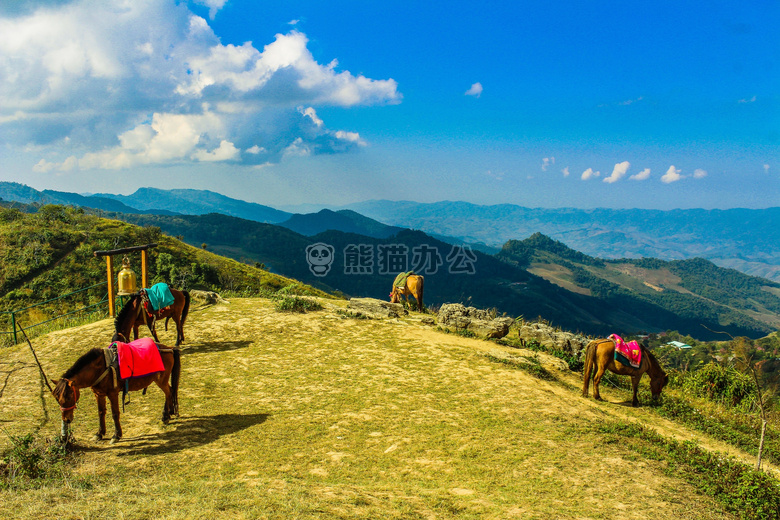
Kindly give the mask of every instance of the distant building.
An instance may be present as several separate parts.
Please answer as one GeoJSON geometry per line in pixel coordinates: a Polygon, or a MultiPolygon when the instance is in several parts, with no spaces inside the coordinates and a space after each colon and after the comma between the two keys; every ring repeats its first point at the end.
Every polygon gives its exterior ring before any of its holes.
{"type": "Polygon", "coordinates": [[[689,349],[693,347],[689,345],[681,342],[675,341],[671,341],[667,343],[664,345],[674,347],[678,349],[689,349]]]}

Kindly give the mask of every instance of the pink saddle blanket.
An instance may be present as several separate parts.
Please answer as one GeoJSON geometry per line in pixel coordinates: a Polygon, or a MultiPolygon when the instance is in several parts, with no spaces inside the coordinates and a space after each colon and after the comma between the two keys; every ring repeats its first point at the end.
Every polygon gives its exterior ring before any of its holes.
{"type": "Polygon", "coordinates": [[[138,377],[165,370],[163,362],[157,346],[152,338],[140,338],[130,343],[116,342],[120,373],[120,377],[123,379],[134,377],[138,377]]]}
{"type": "Polygon", "coordinates": [[[634,368],[639,368],[641,364],[642,353],[640,346],[636,340],[625,342],[620,336],[613,334],[608,337],[615,342],[615,359],[623,364],[627,364],[634,368]]]}

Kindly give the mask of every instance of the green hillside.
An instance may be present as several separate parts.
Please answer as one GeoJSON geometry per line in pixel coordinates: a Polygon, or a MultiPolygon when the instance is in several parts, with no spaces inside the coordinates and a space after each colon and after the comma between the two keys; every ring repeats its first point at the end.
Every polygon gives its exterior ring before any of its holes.
{"type": "MultiPolygon", "coordinates": [[[[290,279],[186,244],[161,232],[160,227],[143,227],[86,214],[82,210],[55,205],[44,206],[37,209],[37,213],[25,213],[4,203],[0,208],[0,311],[16,310],[106,281],[106,261],[93,255],[96,250],[107,250],[152,243],[158,244],[149,254],[149,282],[164,281],[176,287],[186,289],[198,288],[244,294],[269,294],[294,282],[290,279]]],[[[106,285],[101,285],[67,299],[60,300],[45,308],[37,308],[16,317],[24,323],[44,321],[52,313],[59,314],[100,301],[107,292],[106,285]]],[[[0,317],[0,331],[10,331],[10,316],[4,312],[0,317]]],[[[140,252],[131,261],[140,281],[140,252]]],[[[119,270],[122,258],[116,258],[115,269],[119,270]]],[[[325,295],[314,289],[308,289],[313,293],[325,295]]]]}
{"type": "Polygon", "coordinates": [[[656,259],[637,259],[603,260],[572,250],[562,243],[538,233],[522,241],[509,241],[497,256],[508,262],[521,267],[571,291],[597,298],[614,307],[649,309],[648,304],[673,312],[679,319],[710,321],[726,327],[731,326],[757,327],[755,322],[761,322],[767,333],[780,328],[780,284],[769,280],[747,275],[735,270],[721,268],[706,260],[699,258],[675,261],[664,261],[656,259]]]}
{"type": "MultiPolygon", "coordinates": [[[[713,288],[706,297],[693,298],[686,294],[669,292],[659,299],[651,288],[633,278],[637,292],[583,268],[613,265],[609,262],[590,257],[540,235],[526,241],[510,241],[503,251],[495,256],[473,251],[473,272],[451,272],[452,263],[446,259],[453,251],[453,246],[418,231],[403,230],[388,238],[376,238],[335,231],[329,231],[307,237],[281,227],[215,214],[196,216],[132,215],[114,215],[141,226],[155,226],[194,245],[206,244],[210,250],[247,262],[263,262],[272,271],[326,290],[337,290],[349,296],[364,296],[386,299],[397,270],[383,271],[379,251],[395,245],[407,249],[408,268],[415,268],[413,251],[420,248],[434,249],[439,252],[441,263],[435,272],[422,273],[426,276],[425,303],[429,305],[458,302],[485,308],[495,308],[501,313],[529,318],[543,317],[558,326],[591,334],[608,334],[615,331],[632,332],[677,330],[701,339],[719,339],[711,330],[725,330],[732,334],[759,338],[777,329],[778,312],[772,303],[774,294],[757,300],[767,310],[763,314],[747,308],[729,306],[727,301],[709,300],[713,297],[721,298],[730,291],[713,288]],[[327,276],[314,276],[306,261],[306,247],[319,241],[334,247],[334,266],[327,276]],[[361,244],[374,253],[372,273],[359,274],[345,271],[347,248],[361,244]],[[564,271],[556,278],[529,266],[532,258],[551,269],[564,271]]],[[[707,262],[717,272],[724,271],[707,262]]],[[[620,271],[609,269],[616,277],[620,271]]]]}

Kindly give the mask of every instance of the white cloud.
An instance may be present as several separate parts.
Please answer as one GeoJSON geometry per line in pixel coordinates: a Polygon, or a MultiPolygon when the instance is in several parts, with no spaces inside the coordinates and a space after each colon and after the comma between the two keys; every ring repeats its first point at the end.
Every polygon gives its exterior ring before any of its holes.
{"type": "Polygon", "coordinates": [[[612,173],[610,176],[603,179],[603,182],[609,183],[613,183],[619,180],[625,176],[631,164],[627,161],[624,161],[615,165],[612,173]]]}
{"type": "Polygon", "coordinates": [[[696,179],[700,179],[705,177],[709,174],[706,170],[700,169],[695,169],[693,176],[696,179]]]}
{"type": "MultiPolygon", "coordinates": [[[[266,149],[263,161],[279,161],[297,138],[312,153],[339,153],[365,144],[356,133],[345,129],[329,129],[314,109],[321,105],[342,107],[400,103],[401,97],[394,79],[376,80],[337,69],[338,61],[320,65],[308,49],[308,37],[297,31],[276,35],[261,51],[250,42],[239,45],[223,45],[206,20],[193,14],[184,2],[105,0],[74,0],[18,10],[12,18],[0,16],[0,145],[26,147],[45,152],[67,140],[80,168],[112,168],[183,161],[236,160],[256,164],[258,153],[239,154],[238,149],[266,149]],[[299,107],[307,107],[301,119],[299,107]],[[223,140],[235,148],[223,147],[223,140]]],[[[197,0],[214,14],[225,5],[225,0],[197,0]]],[[[35,167],[50,171],[65,167],[65,163],[40,162],[35,167]]]]}
{"type": "Polygon", "coordinates": [[[647,180],[650,176],[651,171],[650,168],[645,168],[645,169],[638,173],[629,177],[630,180],[634,180],[639,181],[647,180]]]}
{"type": "Polygon", "coordinates": [[[199,161],[208,162],[227,161],[236,159],[240,154],[239,150],[231,143],[225,140],[222,140],[219,147],[211,151],[208,151],[201,149],[196,150],[193,154],[193,158],[199,161]]]}
{"type": "Polygon", "coordinates": [[[582,181],[583,180],[588,180],[594,177],[599,177],[600,175],[600,171],[593,171],[593,168],[589,168],[583,172],[581,176],[582,181]]]}
{"type": "Polygon", "coordinates": [[[765,164],[764,163],[763,168],[765,172],[769,172],[770,168],[770,166],[769,164],[765,164]]]}
{"type": "Polygon", "coordinates": [[[480,97],[483,90],[483,85],[479,82],[472,84],[472,86],[466,91],[464,95],[473,96],[478,98],[480,97]]]}
{"type": "Polygon", "coordinates": [[[672,164],[665,174],[661,177],[661,181],[668,184],[678,181],[683,178],[680,174],[681,170],[676,168],[672,164]]]}
{"type": "Polygon", "coordinates": [[[568,177],[570,175],[569,168],[568,166],[561,170],[561,173],[562,171],[564,177],[568,177]]]}
{"type": "Polygon", "coordinates": [[[205,6],[209,8],[209,15],[210,19],[214,19],[216,14],[227,2],[227,0],[195,0],[195,3],[205,6]]]}
{"type": "Polygon", "coordinates": [[[738,100],[738,103],[742,104],[747,103],[754,103],[757,99],[755,95],[751,97],[753,98],[746,99],[742,99],[738,100]]]}
{"type": "Polygon", "coordinates": [[[543,157],[542,168],[541,166],[542,171],[547,171],[548,167],[555,164],[555,158],[553,157],[545,157],[544,159],[543,157]]]}

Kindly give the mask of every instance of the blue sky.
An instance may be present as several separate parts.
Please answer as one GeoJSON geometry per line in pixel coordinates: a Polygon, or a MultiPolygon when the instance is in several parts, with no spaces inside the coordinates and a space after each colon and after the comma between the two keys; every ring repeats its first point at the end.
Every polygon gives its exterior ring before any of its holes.
{"type": "Polygon", "coordinates": [[[320,1],[282,2],[206,0],[183,2],[155,0],[51,0],[0,4],[0,180],[21,182],[38,189],[129,194],[141,187],[207,189],[252,202],[287,208],[295,204],[339,205],[368,199],[461,200],[482,204],[513,203],[529,207],[712,208],[780,206],[780,42],[780,2],[489,2],[410,2],[320,1]]]}

